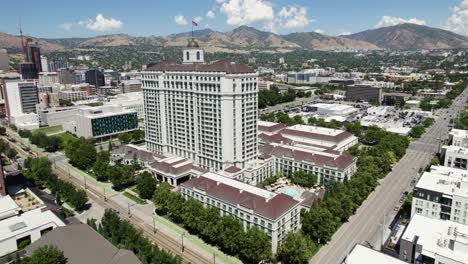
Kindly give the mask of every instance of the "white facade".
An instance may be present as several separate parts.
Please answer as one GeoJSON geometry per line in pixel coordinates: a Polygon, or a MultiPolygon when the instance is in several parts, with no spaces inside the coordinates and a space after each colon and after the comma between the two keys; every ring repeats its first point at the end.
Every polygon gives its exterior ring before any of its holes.
{"type": "Polygon", "coordinates": [[[468,170],[468,148],[461,147],[457,146],[443,146],[443,150],[445,154],[444,165],[444,166],[466,170],[468,170]]]}
{"type": "Polygon", "coordinates": [[[468,224],[468,173],[463,170],[440,166],[431,166],[431,172],[424,172],[414,189],[411,215],[422,215],[431,218],[449,220],[463,224],[468,224]]]}
{"type": "Polygon", "coordinates": [[[451,145],[454,146],[466,148],[468,148],[468,132],[467,130],[455,129],[451,129],[449,135],[452,141],[451,145]]]}
{"type": "Polygon", "coordinates": [[[200,166],[204,168],[223,169],[233,165],[244,169],[249,161],[253,161],[257,155],[257,139],[256,135],[257,123],[257,75],[251,68],[228,61],[219,61],[212,64],[188,64],[161,63],[150,67],[142,73],[142,81],[145,109],[145,125],[146,139],[148,150],[162,154],[171,154],[180,156],[193,160],[200,166]]]}
{"type": "Polygon", "coordinates": [[[200,63],[204,63],[204,50],[198,47],[191,47],[183,50],[183,63],[185,64],[200,63]]]}
{"type": "Polygon", "coordinates": [[[80,108],[77,114],[76,114],[67,122],[63,124],[63,129],[79,137],[92,138],[99,138],[116,135],[132,131],[138,128],[137,111],[128,110],[124,110],[119,106],[102,106],[98,107],[88,107],[80,108]]]}
{"type": "Polygon", "coordinates": [[[117,105],[121,106],[124,110],[133,110],[137,112],[138,116],[139,119],[143,119],[145,115],[144,109],[143,92],[132,92],[130,93],[121,94],[114,96],[116,97],[109,98],[109,102],[106,103],[106,105],[117,105]]]}
{"type": "Polygon", "coordinates": [[[86,91],[79,91],[67,90],[63,90],[59,92],[59,98],[62,100],[70,101],[74,101],[87,100],[88,96],[86,91]]]}
{"type": "Polygon", "coordinates": [[[55,84],[56,84],[60,83],[59,78],[59,74],[56,72],[40,72],[39,74],[38,85],[45,86],[52,86],[55,84]]]}
{"type": "Polygon", "coordinates": [[[183,197],[187,199],[192,198],[198,200],[206,207],[214,207],[220,210],[220,215],[233,216],[239,219],[246,230],[255,226],[264,231],[271,238],[272,246],[272,251],[276,253],[278,245],[286,236],[289,231],[295,231],[299,230],[301,226],[300,219],[301,203],[289,196],[284,194],[277,194],[258,187],[227,178],[215,173],[208,172],[200,176],[195,177],[188,181],[180,185],[180,192],[183,197]],[[274,210],[280,204],[282,204],[281,209],[274,210]]]}
{"type": "MultiPolygon", "coordinates": [[[[33,209],[22,208],[18,205],[16,203],[12,197],[8,196],[0,197],[0,257],[18,250],[19,241],[26,238],[33,242],[39,239],[44,232],[60,226],[64,226],[66,224],[52,212],[43,205],[41,205],[33,209]],[[20,211],[24,211],[21,214],[20,211]]],[[[31,196],[32,194],[38,202],[38,198],[30,192],[28,192],[31,196]]]]}
{"type": "Polygon", "coordinates": [[[447,220],[432,219],[421,215],[414,215],[403,234],[400,240],[400,247],[399,258],[404,261],[417,264],[422,263],[451,264],[463,264],[468,263],[468,226],[457,223],[447,220]]]}
{"type": "Polygon", "coordinates": [[[36,104],[38,104],[38,92],[36,84],[34,81],[6,81],[3,86],[3,94],[5,98],[5,104],[7,116],[10,123],[18,127],[28,129],[37,128],[39,125],[39,121],[36,112],[36,104]]]}

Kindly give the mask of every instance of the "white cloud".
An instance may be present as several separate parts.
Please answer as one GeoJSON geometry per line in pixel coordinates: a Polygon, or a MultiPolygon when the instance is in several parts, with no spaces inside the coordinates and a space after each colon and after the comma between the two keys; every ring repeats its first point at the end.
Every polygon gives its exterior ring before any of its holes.
{"type": "Polygon", "coordinates": [[[123,24],[121,21],[113,18],[107,18],[103,16],[103,15],[99,13],[96,17],[94,22],[92,19],[90,19],[81,21],[80,20],[78,24],[86,27],[87,29],[95,31],[109,31],[116,30],[122,28],[123,24]]]}
{"type": "Polygon", "coordinates": [[[177,25],[187,25],[188,23],[186,19],[183,15],[176,15],[175,18],[174,18],[177,25]]]}
{"type": "Polygon", "coordinates": [[[308,25],[309,23],[315,21],[313,20],[308,18],[307,13],[307,9],[303,7],[299,8],[295,7],[283,7],[278,14],[281,20],[280,23],[282,28],[295,28],[304,27],[308,25]]]}
{"type": "Polygon", "coordinates": [[[59,27],[66,31],[70,31],[72,28],[73,24],[71,23],[62,23],[64,24],[60,24],[59,27]]]}
{"type": "Polygon", "coordinates": [[[210,28],[211,26],[209,24],[205,24],[204,27],[206,29],[210,28]]]}
{"type": "Polygon", "coordinates": [[[215,13],[211,10],[209,11],[208,11],[206,15],[207,17],[212,19],[216,17],[215,13]]]}
{"type": "Polygon", "coordinates": [[[468,0],[464,0],[457,6],[448,8],[450,9],[452,13],[448,18],[446,24],[445,29],[452,31],[456,33],[466,35],[468,36],[468,0]]]}
{"type": "Polygon", "coordinates": [[[227,1],[225,0],[216,0],[217,3],[221,4],[227,1]]]}
{"type": "Polygon", "coordinates": [[[410,23],[420,25],[425,25],[426,23],[425,21],[420,19],[414,18],[406,19],[398,17],[387,16],[383,16],[380,20],[374,27],[375,28],[385,27],[389,26],[393,26],[406,23],[410,23]]]}
{"type": "Polygon", "coordinates": [[[274,13],[273,8],[271,3],[263,0],[230,0],[228,1],[224,1],[221,6],[220,11],[227,16],[227,21],[225,22],[229,25],[238,26],[251,24],[259,22],[268,22],[274,20],[274,13]]]}
{"type": "Polygon", "coordinates": [[[323,34],[325,33],[325,31],[321,29],[317,29],[313,31],[316,33],[323,34]]]}
{"type": "Polygon", "coordinates": [[[343,36],[350,35],[353,33],[351,32],[342,32],[337,35],[339,36],[343,36]]]}
{"type": "Polygon", "coordinates": [[[200,23],[203,19],[203,17],[199,16],[196,17],[192,20],[197,23],[200,23]]]}

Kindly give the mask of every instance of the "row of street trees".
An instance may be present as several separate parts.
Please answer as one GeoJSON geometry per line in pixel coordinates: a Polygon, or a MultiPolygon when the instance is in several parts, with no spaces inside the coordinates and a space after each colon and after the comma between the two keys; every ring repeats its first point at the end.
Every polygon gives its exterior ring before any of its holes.
{"type": "Polygon", "coordinates": [[[153,201],[159,215],[164,215],[176,223],[181,224],[191,233],[198,236],[208,243],[218,246],[222,250],[227,253],[238,257],[246,263],[257,263],[261,261],[270,259],[272,253],[270,238],[263,231],[256,227],[251,228],[245,231],[242,223],[236,218],[232,216],[221,216],[218,209],[213,207],[204,208],[202,203],[193,199],[186,200],[178,194],[171,191],[170,185],[162,182],[155,192],[153,197],[153,201]]]}
{"type": "Polygon", "coordinates": [[[23,173],[25,177],[34,182],[35,186],[44,186],[49,188],[53,194],[57,195],[57,200],[60,201],[61,199],[68,203],[76,209],[74,210],[80,211],[86,209],[86,205],[88,201],[87,195],[85,191],[81,189],[77,189],[70,183],[57,178],[53,173],[50,161],[45,157],[36,158],[32,159],[28,157],[24,163],[23,173]]]}
{"type": "Polygon", "coordinates": [[[24,138],[28,138],[31,143],[40,147],[44,149],[48,152],[55,152],[62,148],[62,140],[63,139],[58,136],[47,136],[45,133],[41,132],[36,132],[34,133],[29,130],[19,130],[18,133],[20,137],[24,138]]]}
{"type": "Polygon", "coordinates": [[[143,232],[132,225],[129,222],[121,220],[117,212],[107,208],[99,225],[96,224],[96,219],[88,220],[88,224],[114,245],[118,247],[133,251],[142,263],[154,263],[177,264],[183,263],[179,256],[174,256],[167,252],[161,249],[155,244],[144,236],[143,232]]]}
{"type": "Polygon", "coordinates": [[[366,148],[362,148],[356,147],[351,149],[352,154],[358,156],[357,164],[358,168],[356,172],[351,179],[346,181],[342,184],[335,184],[328,188],[325,198],[312,207],[311,210],[302,214],[302,231],[316,244],[326,244],[340,225],[348,220],[348,219],[375,188],[378,184],[378,180],[386,176],[391,169],[391,165],[399,160],[404,155],[409,144],[409,138],[384,131],[376,127],[370,127],[364,135],[364,138],[370,142],[374,142],[374,146],[366,148]]]}
{"type": "Polygon", "coordinates": [[[9,144],[2,140],[0,140],[0,153],[4,154],[8,159],[13,160],[16,156],[18,154],[16,150],[10,147],[9,144]]]}

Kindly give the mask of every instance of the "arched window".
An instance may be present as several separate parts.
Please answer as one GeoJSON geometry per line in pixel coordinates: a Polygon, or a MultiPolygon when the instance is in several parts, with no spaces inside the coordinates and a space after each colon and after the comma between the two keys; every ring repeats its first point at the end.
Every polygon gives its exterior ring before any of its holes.
{"type": "Polygon", "coordinates": [[[186,53],[186,60],[190,60],[190,56],[188,50],[186,53]]]}
{"type": "Polygon", "coordinates": [[[200,60],[200,53],[198,50],[196,56],[197,60],[200,60]]]}

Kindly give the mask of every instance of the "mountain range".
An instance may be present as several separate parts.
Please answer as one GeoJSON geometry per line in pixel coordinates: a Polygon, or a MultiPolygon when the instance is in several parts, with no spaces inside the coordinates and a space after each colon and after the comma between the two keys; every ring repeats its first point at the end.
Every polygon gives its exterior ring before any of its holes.
{"type": "MultiPolygon", "coordinates": [[[[194,31],[193,36],[198,40],[199,44],[210,52],[220,51],[231,52],[247,52],[251,50],[266,50],[284,52],[296,49],[320,50],[324,51],[329,50],[356,49],[362,50],[389,49],[396,50],[419,49],[441,49],[468,48],[468,37],[462,36],[446,30],[413,24],[401,24],[399,25],[369,30],[345,36],[329,36],[313,32],[301,32],[281,35],[256,29],[252,27],[242,26],[227,32],[220,32],[209,29],[194,31]]],[[[31,38],[38,43],[45,52],[57,51],[80,48],[94,48],[114,46],[184,46],[192,36],[192,32],[186,32],[162,37],[158,36],[136,37],[124,34],[105,35],[87,38],[67,38],[59,39],[31,38]]],[[[19,52],[21,47],[21,37],[0,32],[0,48],[5,48],[19,52]]]]}

